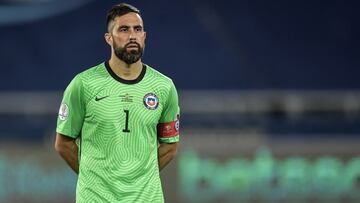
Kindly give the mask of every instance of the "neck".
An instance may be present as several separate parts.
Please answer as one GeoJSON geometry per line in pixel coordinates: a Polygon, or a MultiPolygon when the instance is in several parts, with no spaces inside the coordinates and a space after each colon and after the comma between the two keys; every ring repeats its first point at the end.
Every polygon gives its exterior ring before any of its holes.
{"type": "Polygon", "coordinates": [[[127,64],[123,61],[114,56],[109,60],[109,63],[110,67],[117,76],[123,79],[128,80],[133,80],[137,78],[141,73],[143,65],[142,64],[141,60],[139,60],[136,62],[132,64],[127,64]]]}

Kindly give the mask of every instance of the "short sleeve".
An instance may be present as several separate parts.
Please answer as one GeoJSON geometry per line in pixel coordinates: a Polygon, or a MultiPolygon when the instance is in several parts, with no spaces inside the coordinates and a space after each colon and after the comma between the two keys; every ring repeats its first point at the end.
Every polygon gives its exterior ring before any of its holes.
{"type": "Polygon", "coordinates": [[[70,83],[64,92],[58,115],[56,132],[73,138],[77,138],[80,134],[82,126],[84,120],[85,110],[85,105],[83,101],[83,88],[81,79],[78,74],[70,83]]]}
{"type": "Polygon", "coordinates": [[[180,110],[178,102],[178,96],[176,88],[174,84],[172,83],[163,111],[157,129],[159,142],[166,143],[171,143],[178,142],[179,140],[180,115],[180,110]]]}

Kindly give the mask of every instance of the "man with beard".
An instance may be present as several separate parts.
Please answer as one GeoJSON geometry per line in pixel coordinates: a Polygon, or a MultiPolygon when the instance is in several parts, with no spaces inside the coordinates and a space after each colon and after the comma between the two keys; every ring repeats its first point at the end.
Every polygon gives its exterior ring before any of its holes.
{"type": "Polygon", "coordinates": [[[171,79],[163,75],[151,67],[142,63],[141,58],[144,51],[145,33],[142,19],[139,10],[128,4],[123,3],[114,6],[107,14],[107,32],[104,38],[111,48],[111,59],[76,75],[65,90],[59,112],[56,131],[55,149],[66,162],[78,175],[76,198],[76,203],[101,202],[164,202],[159,173],[175,156],[179,139],[179,111],[177,91],[171,79]]]}

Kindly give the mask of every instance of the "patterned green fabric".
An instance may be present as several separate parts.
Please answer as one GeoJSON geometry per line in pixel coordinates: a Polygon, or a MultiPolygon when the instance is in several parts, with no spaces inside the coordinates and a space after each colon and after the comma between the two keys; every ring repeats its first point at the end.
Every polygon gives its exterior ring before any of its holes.
{"type": "Polygon", "coordinates": [[[157,153],[158,142],[170,143],[179,141],[179,135],[161,138],[157,136],[157,124],[171,122],[178,118],[179,110],[177,92],[172,80],[147,65],[143,65],[143,71],[137,80],[125,81],[117,77],[110,68],[106,61],[77,75],[71,82],[64,93],[57,124],[57,132],[70,137],[79,139],[79,154],[80,166],[77,186],[76,199],[77,203],[100,202],[164,202],[159,173],[157,153]]]}

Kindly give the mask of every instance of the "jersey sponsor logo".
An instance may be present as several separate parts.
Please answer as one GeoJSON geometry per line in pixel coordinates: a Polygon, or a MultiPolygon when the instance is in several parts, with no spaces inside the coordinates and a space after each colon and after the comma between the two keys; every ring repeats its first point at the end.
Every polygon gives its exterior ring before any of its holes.
{"type": "Polygon", "coordinates": [[[67,105],[68,104],[62,103],[60,107],[58,116],[60,120],[64,120],[63,121],[67,119],[69,114],[69,109],[67,105]]]}
{"type": "Polygon", "coordinates": [[[150,110],[154,110],[158,107],[159,101],[158,97],[153,93],[149,93],[145,95],[143,101],[146,108],[150,110]]]}
{"type": "Polygon", "coordinates": [[[97,97],[96,95],[95,100],[95,101],[99,101],[108,97],[110,96],[108,94],[107,96],[97,97]]]}

